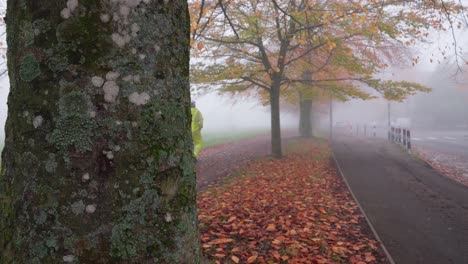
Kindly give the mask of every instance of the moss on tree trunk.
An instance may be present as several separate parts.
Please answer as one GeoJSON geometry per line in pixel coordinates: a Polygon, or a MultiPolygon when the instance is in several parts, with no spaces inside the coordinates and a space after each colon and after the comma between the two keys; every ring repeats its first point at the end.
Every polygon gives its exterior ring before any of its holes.
{"type": "Polygon", "coordinates": [[[0,263],[199,263],[200,256],[196,212],[195,176],[190,128],[189,56],[189,19],[186,0],[158,1],[134,0],[130,1],[60,0],[39,1],[25,0],[8,0],[7,16],[8,64],[11,87],[6,133],[6,142],[2,157],[2,171],[0,181],[0,263]]]}

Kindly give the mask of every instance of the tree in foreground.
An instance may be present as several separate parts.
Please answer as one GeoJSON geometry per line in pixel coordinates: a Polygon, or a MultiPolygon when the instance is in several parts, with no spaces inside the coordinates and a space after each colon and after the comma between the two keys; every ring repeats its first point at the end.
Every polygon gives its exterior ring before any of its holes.
{"type": "Polygon", "coordinates": [[[89,1],[85,0],[39,1],[9,0],[7,9],[8,69],[11,82],[5,148],[2,155],[2,172],[0,180],[0,263],[199,263],[200,256],[196,212],[195,176],[190,129],[189,54],[189,19],[186,1],[118,0],[89,1]]]}

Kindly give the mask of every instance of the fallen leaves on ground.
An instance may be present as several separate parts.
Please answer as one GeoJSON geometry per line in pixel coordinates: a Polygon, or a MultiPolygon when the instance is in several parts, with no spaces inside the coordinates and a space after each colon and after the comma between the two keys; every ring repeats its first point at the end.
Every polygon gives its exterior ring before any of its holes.
{"type": "Polygon", "coordinates": [[[445,153],[431,150],[430,148],[423,148],[419,147],[415,149],[415,150],[418,155],[421,159],[425,161],[429,164],[440,173],[445,176],[465,185],[468,186],[468,166],[466,161],[466,157],[461,156],[451,153],[445,153]]]}
{"type": "Polygon", "coordinates": [[[281,160],[265,159],[250,163],[241,174],[224,185],[210,188],[198,195],[198,209],[202,247],[205,255],[216,263],[382,263],[386,263],[375,240],[371,238],[368,231],[364,232],[361,228],[368,228],[356,205],[352,200],[342,180],[337,176],[330,160],[330,152],[325,142],[307,140],[299,140],[291,144],[287,156],[281,160]]]}

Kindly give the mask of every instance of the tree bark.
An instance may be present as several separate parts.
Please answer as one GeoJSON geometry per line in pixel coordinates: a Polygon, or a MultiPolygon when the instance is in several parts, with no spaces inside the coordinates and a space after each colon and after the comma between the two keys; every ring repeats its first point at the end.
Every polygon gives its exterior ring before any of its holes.
{"type": "Polygon", "coordinates": [[[279,81],[275,82],[274,80],[272,87],[270,91],[271,118],[271,135],[272,153],[273,157],[278,158],[282,158],[282,147],[281,136],[280,113],[280,88],[279,81]]]}
{"type": "Polygon", "coordinates": [[[308,86],[309,84],[308,90],[302,91],[299,88],[299,104],[300,110],[299,129],[299,133],[301,137],[312,137],[312,117],[311,119],[312,104],[311,92],[312,86],[312,74],[311,70],[305,70],[302,74],[302,78],[309,81],[308,86]]]}
{"type": "Polygon", "coordinates": [[[8,69],[11,84],[5,146],[2,156],[2,172],[0,178],[0,263],[200,263],[200,256],[196,209],[195,175],[190,127],[189,54],[189,20],[187,2],[182,0],[161,1],[61,0],[40,1],[24,0],[9,0],[7,10],[8,69]]]}
{"type": "Polygon", "coordinates": [[[311,116],[312,104],[312,100],[310,99],[300,99],[300,113],[299,128],[299,132],[301,137],[311,137],[312,135],[312,120],[311,116]]]}

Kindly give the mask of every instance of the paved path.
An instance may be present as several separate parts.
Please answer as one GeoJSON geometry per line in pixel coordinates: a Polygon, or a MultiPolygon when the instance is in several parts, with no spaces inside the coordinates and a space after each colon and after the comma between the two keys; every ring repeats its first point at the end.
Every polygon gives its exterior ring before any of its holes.
{"type": "Polygon", "coordinates": [[[442,264],[449,263],[468,264],[468,188],[441,175],[424,163],[410,156],[398,146],[381,139],[350,138],[338,140],[332,145],[335,155],[347,181],[394,260],[399,264],[442,264]]]}

